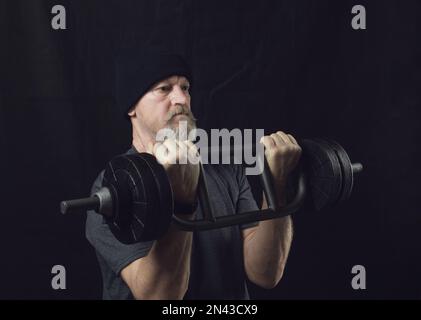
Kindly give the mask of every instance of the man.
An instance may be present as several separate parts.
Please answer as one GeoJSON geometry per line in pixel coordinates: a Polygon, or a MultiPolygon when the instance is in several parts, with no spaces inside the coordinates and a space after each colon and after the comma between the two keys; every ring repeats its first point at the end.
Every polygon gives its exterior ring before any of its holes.
{"type": "MultiPolygon", "coordinates": [[[[102,217],[91,210],[87,217],[86,232],[87,238],[96,250],[103,277],[103,299],[249,299],[245,278],[266,289],[275,287],[282,277],[292,240],[292,222],[290,217],[281,218],[244,225],[199,232],[183,232],[172,226],[163,238],[154,241],[125,245],[115,239],[102,217]]],[[[195,128],[195,119],[191,110],[190,86],[192,79],[188,66],[180,56],[168,54],[152,53],[132,53],[122,59],[117,68],[117,81],[116,92],[119,104],[130,119],[133,134],[132,147],[127,153],[148,152],[155,155],[167,172],[174,194],[176,204],[175,213],[189,219],[202,218],[201,206],[195,206],[199,172],[198,164],[191,163],[183,164],[170,161],[170,154],[180,157],[186,149],[191,155],[197,151],[192,142],[167,139],[163,142],[156,142],[156,133],[163,128],[176,128],[181,121],[186,121],[189,130],[195,128]]],[[[207,177],[210,197],[216,215],[229,215],[258,209],[242,167],[238,165],[210,165],[204,165],[204,173],[207,177]]],[[[291,135],[279,131],[261,139],[265,147],[265,154],[273,179],[280,207],[285,205],[285,191],[287,178],[298,162],[302,150],[291,135]]],[[[93,185],[92,193],[101,188],[103,171],[93,185]]]]}

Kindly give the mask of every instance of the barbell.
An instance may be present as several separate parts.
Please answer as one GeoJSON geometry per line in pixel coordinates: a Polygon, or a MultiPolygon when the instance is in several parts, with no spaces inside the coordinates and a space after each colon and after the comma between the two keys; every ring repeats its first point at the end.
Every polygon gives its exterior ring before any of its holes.
{"type": "Polygon", "coordinates": [[[302,149],[302,154],[297,170],[292,200],[283,208],[278,206],[269,170],[264,157],[262,162],[257,156],[257,164],[261,169],[260,180],[268,205],[267,209],[247,212],[231,215],[216,216],[209,198],[206,178],[201,161],[198,188],[198,198],[203,214],[203,219],[189,220],[174,214],[174,201],[172,188],[164,167],[160,165],[155,157],[148,153],[125,154],[114,157],[107,165],[100,190],[87,198],[63,201],[60,204],[60,209],[63,214],[93,210],[103,215],[113,234],[120,242],[127,244],[160,239],[168,230],[172,222],[181,230],[190,231],[201,231],[283,217],[294,213],[304,206],[306,211],[317,211],[334,206],[350,197],[354,183],[354,175],[364,169],[360,163],[352,163],[348,155],[339,143],[328,139],[304,139],[298,143],[302,149]]]}

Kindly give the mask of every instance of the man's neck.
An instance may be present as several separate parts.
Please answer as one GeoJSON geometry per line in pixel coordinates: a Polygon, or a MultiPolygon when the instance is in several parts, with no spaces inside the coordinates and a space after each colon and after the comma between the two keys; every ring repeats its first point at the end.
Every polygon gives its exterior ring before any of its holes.
{"type": "Polygon", "coordinates": [[[152,146],[155,142],[155,138],[156,134],[148,130],[143,129],[145,130],[140,129],[138,126],[132,126],[132,144],[135,149],[140,153],[143,152],[147,152],[148,144],[152,144],[152,146]]]}
{"type": "Polygon", "coordinates": [[[140,153],[143,152],[147,152],[148,144],[154,144],[154,140],[153,139],[144,137],[145,138],[139,139],[141,138],[133,138],[132,143],[133,147],[140,153]]]}

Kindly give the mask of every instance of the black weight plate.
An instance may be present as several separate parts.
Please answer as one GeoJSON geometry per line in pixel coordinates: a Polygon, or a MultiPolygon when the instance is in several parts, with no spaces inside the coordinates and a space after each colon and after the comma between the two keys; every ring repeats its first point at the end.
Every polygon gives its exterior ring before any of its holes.
{"type": "Polygon", "coordinates": [[[121,210],[119,206],[122,202],[119,196],[119,188],[121,188],[123,184],[119,182],[123,173],[120,168],[127,166],[123,163],[125,162],[124,158],[118,159],[115,157],[108,163],[104,173],[102,185],[108,187],[110,191],[112,196],[113,204],[112,216],[104,217],[110,229],[113,234],[119,241],[124,242],[124,231],[121,229],[124,229],[128,222],[123,218],[123,223],[121,223],[120,218],[120,211],[125,212],[127,210],[121,210]]]}
{"type": "MultiPolygon", "coordinates": [[[[113,213],[112,217],[106,217],[106,221],[115,237],[121,242],[126,244],[133,243],[134,237],[131,228],[131,224],[132,218],[131,207],[133,200],[132,175],[137,173],[132,173],[131,163],[125,154],[120,156],[114,157],[108,164],[105,170],[103,184],[110,189],[113,197],[113,213]]],[[[144,192],[137,192],[142,198],[144,205],[143,209],[146,215],[148,198],[144,192]]]]}
{"type": "MultiPolygon", "coordinates": [[[[155,157],[147,153],[136,154],[136,161],[142,161],[143,164],[147,169],[151,175],[151,182],[153,179],[154,186],[156,190],[156,197],[154,197],[154,211],[148,218],[147,222],[148,226],[145,230],[145,234],[141,237],[144,239],[155,240],[160,238],[169,230],[173,212],[173,195],[170,183],[164,167],[158,163],[155,157]]],[[[149,187],[148,183],[147,187],[149,187]]]]}
{"type": "Polygon", "coordinates": [[[304,169],[307,177],[307,186],[310,197],[312,207],[317,211],[334,203],[338,195],[338,191],[341,186],[340,171],[338,161],[324,144],[313,140],[306,139],[299,142],[302,148],[303,156],[302,155],[304,169]]]}
{"type": "Polygon", "coordinates": [[[347,153],[341,145],[333,140],[329,139],[325,141],[327,141],[332,147],[335,151],[339,159],[342,170],[343,175],[342,182],[342,191],[338,201],[343,201],[348,199],[352,193],[353,185],[353,179],[352,164],[349,157],[347,153]]]}
{"type": "Polygon", "coordinates": [[[120,224],[128,224],[130,219],[129,220],[125,214],[128,210],[127,210],[129,203],[128,201],[122,201],[122,197],[124,198],[128,196],[128,189],[122,190],[126,184],[127,180],[127,173],[126,169],[129,164],[124,156],[117,156],[112,159],[107,165],[104,175],[103,180],[103,185],[109,188],[112,193],[113,199],[113,214],[111,217],[107,217],[108,220],[120,224]]]}
{"type": "Polygon", "coordinates": [[[340,161],[335,151],[332,147],[325,139],[318,138],[314,139],[314,140],[318,142],[326,148],[326,151],[328,155],[332,162],[332,164],[335,174],[337,177],[336,186],[338,187],[333,188],[333,194],[329,202],[329,206],[331,207],[335,205],[339,200],[342,191],[343,181],[343,176],[340,161]]]}
{"type": "Polygon", "coordinates": [[[130,186],[133,196],[130,210],[131,216],[131,220],[130,231],[132,235],[132,242],[149,241],[155,239],[153,235],[155,219],[159,219],[158,213],[159,207],[157,204],[159,198],[158,191],[153,175],[150,171],[149,167],[138,154],[132,154],[127,156],[130,163],[130,169],[132,174],[130,176],[130,186]],[[146,197],[146,209],[144,206],[143,201],[146,197]]]}
{"type": "Polygon", "coordinates": [[[104,176],[104,185],[109,187],[112,192],[114,205],[113,210],[113,216],[106,219],[111,231],[120,242],[128,244],[137,242],[144,241],[143,237],[144,229],[148,227],[147,218],[151,216],[150,211],[155,211],[151,207],[156,203],[157,195],[157,191],[152,174],[151,175],[148,168],[145,164],[133,162],[132,155],[121,155],[112,159],[107,166],[104,176]],[[144,186],[150,184],[147,188],[144,186]]]}
{"type": "Polygon", "coordinates": [[[163,213],[165,213],[165,218],[167,214],[171,217],[173,214],[174,208],[173,191],[167,174],[163,166],[159,164],[155,157],[147,153],[142,153],[142,158],[147,159],[148,164],[151,168],[155,178],[157,185],[159,189],[160,201],[160,205],[163,213]]]}

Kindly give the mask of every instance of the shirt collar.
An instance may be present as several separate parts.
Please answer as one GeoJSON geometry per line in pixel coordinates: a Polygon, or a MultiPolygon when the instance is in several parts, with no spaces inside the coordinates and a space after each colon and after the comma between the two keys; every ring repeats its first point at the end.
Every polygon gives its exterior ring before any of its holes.
{"type": "Polygon", "coordinates": [[[134,154],[139,153],[133,145],[132,145],[130,149],[125,153],[127,154],[134,154]]]}

